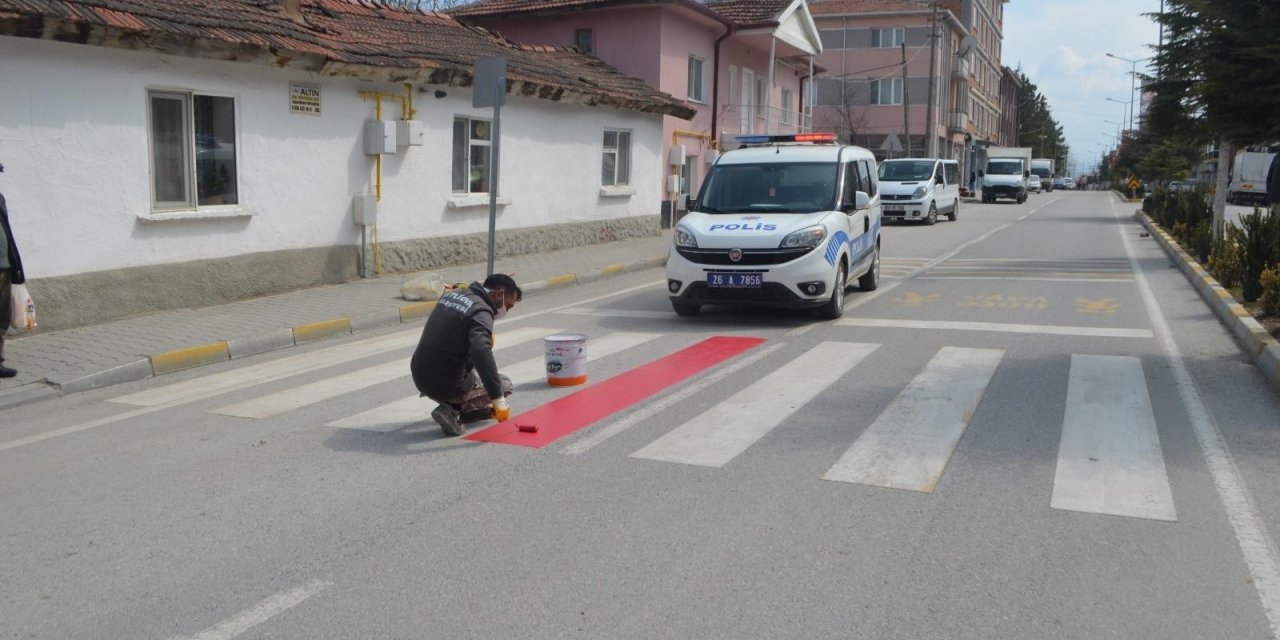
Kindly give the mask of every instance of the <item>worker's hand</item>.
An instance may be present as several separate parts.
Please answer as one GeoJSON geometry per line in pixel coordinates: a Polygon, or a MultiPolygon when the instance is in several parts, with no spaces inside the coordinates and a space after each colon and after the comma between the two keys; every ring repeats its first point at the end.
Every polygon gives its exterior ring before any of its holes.
{"type": "Polygon", "coordinates": [[[493,401],[491,413],[494,418],[499,421],[505,421],[511,416],[511,411],[508,403],[505,397],[499,397],[493,401]]]}

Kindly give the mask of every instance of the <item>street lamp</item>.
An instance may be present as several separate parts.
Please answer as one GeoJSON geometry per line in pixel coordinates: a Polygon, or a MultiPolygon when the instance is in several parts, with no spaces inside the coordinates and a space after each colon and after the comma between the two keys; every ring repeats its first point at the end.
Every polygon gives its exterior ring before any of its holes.
{"type": "Polygon", "coordinates": [[[1121,128],[1125,125],[1121,122],[1117,122],[1108,120],[1104,120],[1103,122],[1109,124],[1113,124],[1117,126],[1117,132],[1116,136],[1117,146],[1122,141],[1121,132],[1121,128]]]}
{"type": "Polygon", "coordinates": [[[1112,58],[1126,62],[1131,63],[1131,90],[1129,95],[1130,99],[1129,104],[1129,118],[1128,120],[1130,124],[1129,128],[1132,129],[1133,115],[1132,103],[1134,94],[1136,90],[1136,63],[1148,60],[1151,58],[1127,59],[1108,52],[1105,55],[1112,58]]]}
{"type": "MultiPolygon", "coordinates": [[[[1131,110],[1132,100],[1127,101],[1123,101],[1109,97],[1105,100],[1125,105],[1126,109],[1122,111],[1122,120],[1124,120],[1126,111],[1131,110]]],[[[1132,131],[1131,125],[1128,130],[1132,131]]]]}

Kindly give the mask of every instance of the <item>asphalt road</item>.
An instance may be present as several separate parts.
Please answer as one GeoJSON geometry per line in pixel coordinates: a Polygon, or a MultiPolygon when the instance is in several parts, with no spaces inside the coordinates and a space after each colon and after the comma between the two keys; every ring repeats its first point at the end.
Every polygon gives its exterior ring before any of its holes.
{"type": "Polygon", "coordinates": [[[414,400],[406,365],[417,331],[389,330],[6,410],[0,435],[0,638],[874,638],[878,639],[1103,638],[1274,638],[1280,611],[1274,532],[1280,531],[1280,401],[1176,269],[1110,193],[1054,191],[1023,204],[963,205],[958,222],[884,229],[885,280],[877,293],[850,291],[844,319],[826,323],[798,313],[708,308],[692,319],[672,314],[656,269],[530,298],[498,325],[498,362],[516,381],[515,414],[539,411],[548,434],[569,425],[585,408],[548,413],[578,392],[607,408],[605,418],[538,448],[443,437],[428,417],[431,404],[414,400]],[[542,337],[559,331],[588,335],[588,387],[550,388],[541,380],[542,337]],[[716,335],[764,341],[718,363],[700,344],[716,335]],[[654,376],[649,363],[692,352],[679,368],[654,376]],[[662,377],[700,370],[670,387],[662,377]]]}

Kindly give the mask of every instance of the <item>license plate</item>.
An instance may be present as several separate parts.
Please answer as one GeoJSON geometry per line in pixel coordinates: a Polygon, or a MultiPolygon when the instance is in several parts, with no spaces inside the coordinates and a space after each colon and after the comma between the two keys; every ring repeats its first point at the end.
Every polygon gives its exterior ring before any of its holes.
{"type": "Polygon", "coordinates": [[[901,205],[884,205],[883,210],[891,212],[900,212],[905,210],[905,207],[901,205]]]}
{"type": "Polygon", "coordinates": [[[763,282],[763,277],[761,273],[712,273],[707,275],[707,283],[709,287],[728,288],[758,288],[762,286],[763,282]]]}

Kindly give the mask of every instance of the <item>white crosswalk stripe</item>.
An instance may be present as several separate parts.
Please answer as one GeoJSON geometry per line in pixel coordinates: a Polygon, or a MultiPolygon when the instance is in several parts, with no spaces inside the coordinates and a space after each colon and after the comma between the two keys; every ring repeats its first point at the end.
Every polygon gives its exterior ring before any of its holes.
{"type": "Polygon", "coordinates": [[[1132,357],[1089,355],[1072,355],[1066,405],[1051,503],[1057,509],[1170,521],[1177,518],[1141,361],[1132,357]]]}
{"type": "MultiPolygon", "coordinates": [[[[365,412],[327,423],[329,427],[380,432],[390,432],[429,419],[428,413],[435,406],[432,401],[413,395],[365,412]]],[[[661,334],[630,332],[620,332],[587,342],[587,353],[591,359],[601,359],[660,338],[661,334]]],[[[539,357],[525,360],[502,368],[503,374],[509,376],[514,386],[543,380],[546,375],[545,358],[539,357]]]]}
{"type": "Polygon", "coordinates": [[[721,467],[748,448],[845,374],[880,345],[864,343],[825,342],[784,365],[719,404],[631,455],[638,458],[714,467],[721,467]]]}
{"type": "MultiPolygon", "coordinates": [[[[408,359],[402,359],[324,379],[319,381],[215,409],[211,413],[244,418],[267,418],[332,398],[353,391],[370,387],[410,375],[408,359]]],[[[495,351],[537,339],[555,332],[557,330],[537,327],[525,327],[495,336],[495,351]]]]}
{"type": "Polygon", "coordinates": [[[1004,350],[944,347],[856,441],[825,475],[823,479],[931,493],[940,479],[944,468],[969,422],[1004,354],[1004,350]]]}

